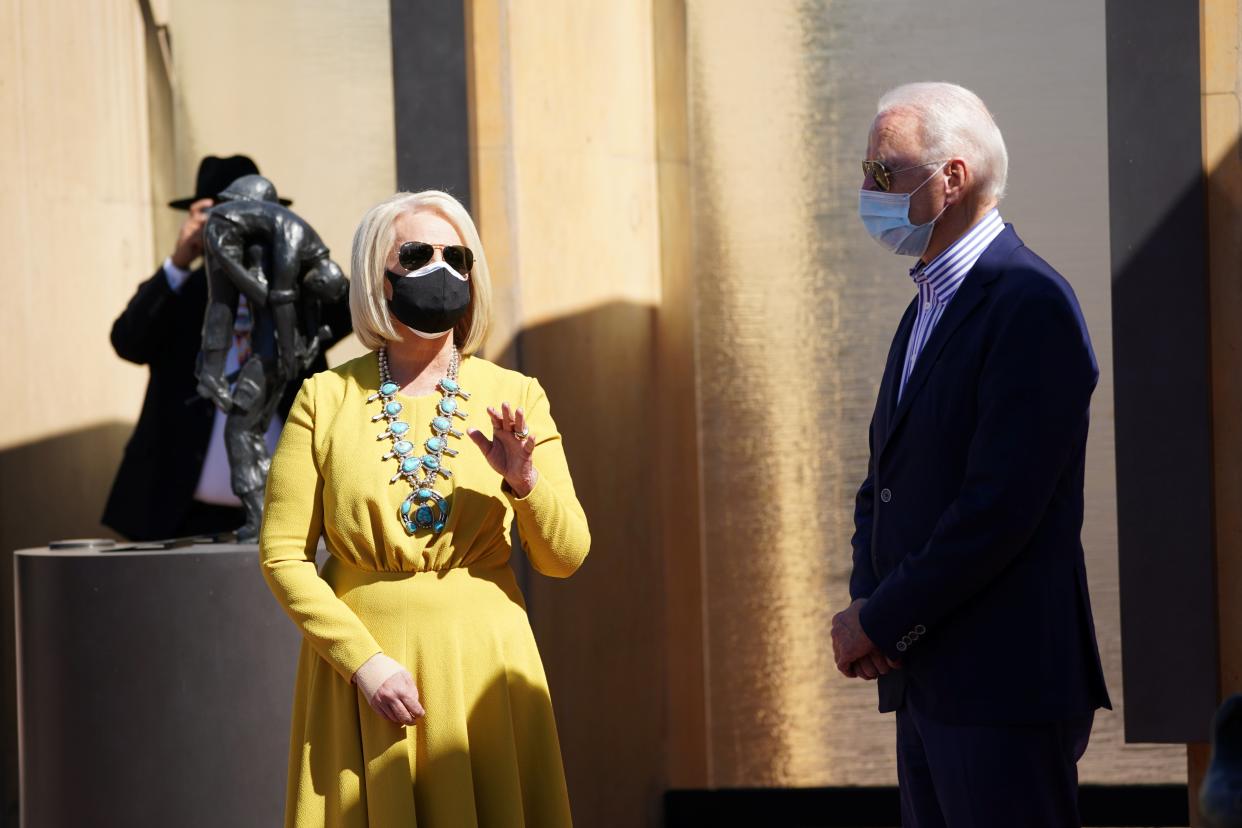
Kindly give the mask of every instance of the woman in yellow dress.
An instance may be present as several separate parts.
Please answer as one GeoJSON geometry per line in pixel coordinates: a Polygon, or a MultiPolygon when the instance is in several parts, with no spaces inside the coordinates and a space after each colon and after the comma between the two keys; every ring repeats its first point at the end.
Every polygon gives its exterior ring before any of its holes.
{"type": "Polygon", "coordinates": [[[350,303],[355,332],[373,352],[306,380],[297,396],[271,464],[260,546],[262,571],[273,593],[303,633],[293,713],[286,826],[445,828],[516,826],[555,828],[572,824],[547,681],[509,560],[513,521],[533,569],[553,577],[569,577],[583,561],[591,541],[546,396],[537,381],[474,356],[487,337],[491,297],[487,266],[476,227],[460,203],[443,192],[400,193],[368,211],[354,236],[350,303]],[[330,555],[321,574],[315,567],[316,549],[322,535],[330,555]]]}

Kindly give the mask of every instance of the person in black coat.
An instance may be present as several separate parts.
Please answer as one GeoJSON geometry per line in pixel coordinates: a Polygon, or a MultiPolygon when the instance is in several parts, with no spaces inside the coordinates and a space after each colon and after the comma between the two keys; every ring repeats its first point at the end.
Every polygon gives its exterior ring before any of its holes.
{"type": "MultiPolygon", "coordinates": [[[[224,415],[196,392],[195,368],[199,357],[202,325],[207,304],[207,281],[203,267],[190,268],[202,251],[202,232],[207,212],[220,192],[241,175],[259,174],[256,164],[246,156],[207,157],[199,165],[195,196],[170,202],[169,207],[190,210],[173,252],[150,278],[143,282],[113,326],[110,340],[119,357],[150,368],[150,378],[140,417],[126,449],[103,513],[102,522],[125,537],[136,541],[223,533],[237,529],[244,523],[244,514],[231,490],[223,437],[224,415]]],[[[325,323],[332,329],[331,345],[352,332],[347,299],[325,308],[325,323]]],[[[287,414],[302,377],[288,385],[268,436],[274,437],[287,414]]],[[[236,347],[247,347],[246,319],[240,312],[234,338],[236,347]]],[[[327,369],[322,351],[303,376],[327,369]]]]}

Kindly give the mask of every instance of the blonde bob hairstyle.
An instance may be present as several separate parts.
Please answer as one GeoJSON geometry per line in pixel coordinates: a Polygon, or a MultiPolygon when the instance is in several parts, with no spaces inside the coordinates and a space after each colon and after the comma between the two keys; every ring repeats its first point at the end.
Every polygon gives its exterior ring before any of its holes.
{"type": "Polygon", "coordinates": [[[427,190],[416,193],[398,193],[371,208],[361,219],[352,242],[350,306],[353,328],[361,342],[371,350],[377,350],[390,341],[400,341],[401,337],[389,313],[384,293],[385,261],[395,241],[394,223],[398,216],[407,213],[431,212],[445,219],[455,229],[461,240],[474,254],[474,264],[470,274],[471,301],[467,311],[454,327],[454,340],[463,356],[478,352],[486,341],[490,327],[492,298],[489,270],[479,234],[473,221],[461,203],[443,191],[427,190]]]}

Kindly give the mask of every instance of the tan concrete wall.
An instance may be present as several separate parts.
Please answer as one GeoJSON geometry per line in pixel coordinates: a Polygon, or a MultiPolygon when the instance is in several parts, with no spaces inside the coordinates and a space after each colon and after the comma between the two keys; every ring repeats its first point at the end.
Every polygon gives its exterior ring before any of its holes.
{"type": "Polygon", "coordinates": [[[660,205],[661,303],[657,316],[656,347],[658,356],[657,389],[659,399],[678,401],[664,408],[659,444],[662,545],[666,673],[664,699],[666,782],[668,788],[704,788],[711,781],[715,755],[711,745],[704,579],[706,556],[701,503],[702,460],[698,435],[702,394],[696,364],[696,333],[700,290],[711,291],[711,285],[696,285],[689,97],[686,10],[683,0],[653,1],[657,156],[660,205]]]}
{"type": "Polygon", "coordinates": [[[58,537],[98,534],[103,500],[145,383],[142,374],[114,357],[107,340],[114,313],[124,306],[137,279],[150,270],[152,245],[145,34],[139,5],[131,0],[109,0],[86,4],[60,0],[9,0],[0,5],[0,173],[5,192],[0,201],[0,250],[4,261],[0,284],[0,330],[4,330],[0,379],[0,513],[0,647],[0,730],[0,825],[14,812],[17,794],[13,661],[12,550],[58,537]]]}
{"type": "MultiPolygon", "coordinates": [[[[283,195],[294,199],[293,209],[315,227],[348,275],[349,246],[356,224],[367,208],[394,192],[396,180],[388,0],[340,0],[329,2],[219,0],[208,4],[191,0],[168,0],[169,24],[177,83],[177,174],[180,190],[190,194],[198,159],[205,154],[228,155],[239,152],[251,156],[283,195]]],[[[363,352],[352,336],[331,353],[333,364],[363,352]]]]}
{"type": "MultiPolygon", "coordinates": [[[[0,364],[0,383],[10,390],[0,404],[0,450],[8,450],[59,435],[133,417],[143,377],[113,357],[107,344],[112,317],[107,308],[123,308],[137,276],[148,272],[152,248],[144,30],[139,9],[132,0],[113,0],[84,6],[68,2],[6,2],[0,10],[0,170],[6,193],[0,201],[0,246],[5,258],[0,324],[5,332],[5,358],[0,364]]],[[[83,509],[78,487],[83,467],[63,469],[62,497],[83,509]]],[[[5,496],[19,492],[21,481],[5,479],[5,496]]],[[[99,458],[87,453],[80,462],[88,466],[99,458]]]]}
{"type": "Polygon", "coordinates": [[[1237,0],[1203,0],[1203,120],[1204,166],[1208,181],[1209,261],[1211,279],[1215,472],[1221,652],[1221,696],[1242,692],[1242,606],[1237,599],[1242,593],[1242,485],[1242,278],[1238,277],[1242,254],[1242,59],[1242,4],[1237,0]]]}
{"type": "MultiPolygon", "coordinates": [[[[57,538],[106,534],[97,519],[146,388],[146,370],[116,358],[109,344],[110,326],[136,288],[170,251],[182,215],[163,206],[169,198],[191,193],[200,154],[250,153],[318,230],[346,270],[351,233],[363,211],[395,188],[388,1],[191,3],[184,0],[103,0],[96,2],[8,0],[0,5],[0,173],[6,192],[0,200],[0,247],[4,256],[0,325],[5,332],[0,382],[8,391],[0,402],[0,593],[11,596],[11,550],[57,538]]],[[[0,826],[16,800],[11,600],[0,615],[0,645],[4,742],[0,746],[0,826]]],[[[333,350],[334,361],[361,350],[352,338],[333,350]]]]}
{"type": "MultiPolygon", "coordinates": [[[[502,0],[475,0],[469,7],[477,211],[502,294],[502,335],[491,344],[560,393],[554,396],[598,542],[594,560],[568,585],[532,583],[532,613],[552,679],[577,817],[591,824],[632,824],[608,811],[621,792],[643,796],[653,781],[680,786],[875,784],[895,781],[890,719],[874,714],[873,688],[835,677],[824,636],[832,609],[844,601],[852,495],[865,461],[865,430],[888,341],[911,291],[902,266],[867,240],[853,214],[858,160],[877,95],[891,85],[929,74],[974,86],[996,110],[1014,159],[1006,218],[1076,284],[1105,374],[1096,395],[1089,463],[1086,542],[1102,647],[1114,695],[1121,697],[1113,455],[1103,14],[1101,8],[1064,0],[1038,8],[1012,1],[996,18],[971,18],[967,1],[931,12],[910,1],[907,27],[953,28],[966,19],[981,32],[976,49],[913,56],[893,33],[867,16],[861,2],[775,3],[758,19],[749,3],[652,2],[637,31],[630,11],[599,3],[530,7],[502,0]],[[662,706],[659,730],[611,727],[609,710],[662,706]],[[654,771],[598,774],[598,754],[641,755],[654,771]],[[1071,208],[1041,171],[1060,163],[1081,185],[1071,208]],[[776,402],[780,426],[766,443],[743,439],[776,402]],[[630,425],[654,410],[666,432],[652,442],[630,425]],[[757,482],[750,498],[736,490],[740,467],[757,482]],[[628,639],[615,635],[614,612],[631,625],[628,639]],[[582,652],[608,653],[583,671],[582,652]],[[665,683],[660,694],[644,689],[642,676],[665,683]],[[654,191],[644,183],[654,146],[654,191]],[[634,487],[661,504],[633,502],[634,487]],[[639,314],[650,294],[654,322],[639,314]],[[630,456],[653,445],[655,458],[630,456]],[[648,209],[659,226],[645,230],[648,209]]],[[[1177,782],[1185,771],[1180,747],[1123,745],[1120,713],[1101,714],[1082,775],[1090,783],[1177,782]]]]}
{"type": "MultiPolygon", "coordinates": [[[[1242,430],[1242,278],[1238,277],[1242,254],[1242,118],[1242,3],[1237,0],[1201,0],[1202,98],[1202,124],[1204,167],[1207,185],[1208,247],[1211,307],[1214,473],[1219,622],[1221,698],[1242,691],[1242,570],[1242,430]]],[[[1195,794],[1206,770],[1209,751],[1207,744],[1190,746],[1191,806],[1197,806],[1195,794]]]]}
{"type": "Polygon", "coordinates": [[[548,391],[593,535],[593,550],[583,570],[563,584],[532,575],[527,590],[535,632],[547,667],[576,824],[596,826],[656,825],[663,782],[664,670],[662,608],[663,554],[659,540],[660,433],[666,414],[693,405],[689,388],[664,403],[655,400],[655,309],[660,297],[661,251],[655,132],[651,5],[590,0],[546,0],[537,4],[476,0],[468,5],[476,212],[501,304],[489,353],[504,355],[541,380],[548,391]]]}
{"type": "MultiPolygon", "coordinates": [[[[1035,4],[1006,0],[981,17],[971,0],[945,0],[932,8],[916,0],[892,3],[886,21],[876,21],[866,0],[768,3],[761,19],[743,2],[686,2],[695,281],[699,288],[696,349],[701,418],[706,623],[712,782],[718,785],[876,784],[896,781],[891,716],[876,715],[874,687],[837,676],[826,635],[832,612],[846,605],[854,496],[866,464],[866,431],[884,361],[897,321],[913,294],[905,260],[882,251],[861,229],[856,212],[859,163],[877,99],[887,88],[913,80],[951,80],[976,90],[991,107],[1008,143],[1011,161],[1008,196],[1000,209],[1023,239],[1069,278],[1080,299],[1103,374],[1093,400],[1083,537],[1102,657],[1115,702],[1122,703],[1113,433],[1104,14],[1102,5],[1056,0],[1035,4]],[[911,51],[911,44],[929,39],[954,43],[961,26],[970,30],[971,48],[911,51]],[[747,440],[755,423],[770,415],[778,423],[765,440],[747,440]],[[739,468],[753,496],[738,495],[739,468]],[[1063,180],[1074,181],[1074,198],[1066,200],[1063,180]]],[[[1090,783],[1177,782],[1184,776],[1185,751],[1175,746],[1125,745],[1120,703],[1116,712],[1100,712],[1080,774],[1090,783]]]]}

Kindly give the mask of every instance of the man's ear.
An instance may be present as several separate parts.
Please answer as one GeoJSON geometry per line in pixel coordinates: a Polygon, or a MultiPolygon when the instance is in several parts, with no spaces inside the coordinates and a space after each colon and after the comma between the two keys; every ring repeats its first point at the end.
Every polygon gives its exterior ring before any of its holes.
{"type": "Polygon", "coordinates": [[[947,180],[946,201],[950,204],[955,204],[961,201],[962,194],[970,179],[970,172],[962,159],[952,159],[945,167],[947,180]]]}

